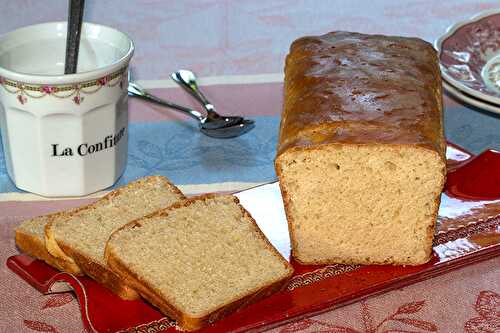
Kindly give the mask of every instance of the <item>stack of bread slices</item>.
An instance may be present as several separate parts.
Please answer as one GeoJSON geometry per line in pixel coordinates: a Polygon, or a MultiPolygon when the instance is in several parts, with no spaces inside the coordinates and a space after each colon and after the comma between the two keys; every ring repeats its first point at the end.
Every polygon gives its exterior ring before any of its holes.
{"type": "Polygon", "coordinates": [[[143,178],[111,192],[93,204],[67,211],[34,218],[23,222],[16,230],[16,243],[22,251],[46,262],[57,269],[77,275],[88,275],[124,299],[136,299],[141,296],[177,322],[181,329],[188,330],[198,329],[243,306],[267,296],[283,288],[293,273],[292,267],[271,245],[248,212],[240,205],[237,198],[231,195],[204,195],[188,199],[163,176],[152,176],[143,178]]]}

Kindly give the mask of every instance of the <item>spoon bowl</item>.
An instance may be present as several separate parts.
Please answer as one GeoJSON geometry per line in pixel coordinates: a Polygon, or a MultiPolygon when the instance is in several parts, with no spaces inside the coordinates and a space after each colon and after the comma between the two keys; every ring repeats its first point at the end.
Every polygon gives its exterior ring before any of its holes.
{"type": "Polygon", "coordinates": [[[248,132],[254,128],[255,124],[253,120],[243,119],[242,123],[232,125],[232,126],[223,127],[215,129],[210,129],[204,128],[200,126],[200,131],[204,134],[211,137],[216,138],[232,138],[240,136],[248,132]]]}

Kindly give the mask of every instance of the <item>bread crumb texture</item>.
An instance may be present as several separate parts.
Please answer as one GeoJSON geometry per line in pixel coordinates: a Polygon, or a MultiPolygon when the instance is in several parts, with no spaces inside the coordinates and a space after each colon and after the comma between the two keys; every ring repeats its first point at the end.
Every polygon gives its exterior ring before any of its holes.
{"type": "Polygon", "coordinates": [[[430,254],[435,220],[444,178],[444,162],[437,152],[413,146],[331,144],[312,149],[302,149],[290,150],[281,155],[277,166],[281,175],[281,185],[287,195],[290,224],[295,257],[301,262],[375,263],[416,264],[426,262],[430,254]]]}
{"type": "Polygon", "coordinates": [[[56,241],[61,242],[89,258],[105,266],[104,253],[105,244],[113,231],[131,221],[170,205],[184,198],[180,192],[163,177],[153,176],[143,178],[128,185],[118,189],[112,194],[100,200],[95,204],[55,222],[56,241]]]}
{"type": "Polygon", "coordinates": [[[39,238],[42,242],[44,239],[44,230],[46,224],[47,224],[50,215],[46,215],[48,216],[41,216],[26,220],[19,225],[16,229],[16,231],[26,233],[24,234],[29,234],[39,238]]]}
{"type": "Polygon", "coordinates": [[[107,249],[146,285],[153,286],[156,293],[180,310],[192,317],[198,318],[286,277],[290,274],[290,269],[279,254],[272,249],[267,241],[263,239],[252,219],[244,213],[233,196],[223,195],[191,201],[185,206],[167,210],[167,215],[142,219],[134,226],[127,227],[118,231],[110,238],[107,249]]]}

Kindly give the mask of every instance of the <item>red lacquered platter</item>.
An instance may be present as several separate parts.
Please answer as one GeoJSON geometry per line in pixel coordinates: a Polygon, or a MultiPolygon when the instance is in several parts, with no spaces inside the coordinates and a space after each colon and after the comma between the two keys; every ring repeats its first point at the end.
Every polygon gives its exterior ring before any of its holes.
{"type": "MultiPolygon", "coordinates": [[[[245,331],[269,328],[348,304],[364,298],[426,279],[469,264],[500,255],[500,152],[489,150],[475,157],[455,145],[449,145],[447,150],[448,166],[448,176],[440,207],[432,261],[420,266],[362,266],[346,265],[304,266],[293,262],[295,273],[286,290],[241,310],[207,328],[203,332],[245,331]]],[[[81,314],[86,329],[92,332],[176,332],[175,324],[144,301],[124,301],[90,279],[59,272],[40,261],[24,255],[17,255],[7,259],[7,266],[32,286],[44,294],[74,291],[80,304],[81,314]]],[[[290,248],[286,222],[278,184],[272,183],[237,193],[241,203],[248,209],[268,238],[285,257],[289,258],[290,248]]]]}

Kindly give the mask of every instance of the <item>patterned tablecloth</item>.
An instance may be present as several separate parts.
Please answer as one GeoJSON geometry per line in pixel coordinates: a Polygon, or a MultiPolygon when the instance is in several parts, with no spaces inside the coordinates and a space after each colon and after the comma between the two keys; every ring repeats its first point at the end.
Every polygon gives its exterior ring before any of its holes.
{"type": "MultiPolygon", "coordinates": [[[[373,0],[369,1],[226,1],[148,1],[125,2],[111,0],[102,2],[88,1],[87,20],[111,25],[128,32],[136,40],[137,52],[133,62],[134,75],[146,86],[161,96],[195,107],[195,103],[167,79],[170,71],[180,67],[190,67],[202,76],[203,88],[223,114],[243,114],[256,120],[257,128],[243,137],[227,140],[212,139],[200,134],[191,120],[137,100],[130,100],[129,156],[127,169],[118,186],[148,174],[164,174],[189,194],[217,191],[234,191],[276,179],[273,167],[282,97],[281,69],[288,45],[294,38],[306,34],[315,34],[337,29],[417,36],[433,41],[450,24],[482,10],[494,7],[495,1],[465,1],[443,2],[373,0]]],[[[272,332],[500,332],[500,258],[495,258],[410,286],[307,319],[276,328],[272,332]]],[[[77,332],[82,330],[76,301],[71,294],[41,296],[2,265],[0,269],[0,332],[77,332]]],[[[5,161],[0,147],[0,262],[16,252],[12,231],[24,218],[79,204],[81,200],[48,200],[17,190],[6,176],[5,161]]],[[[500,149],[500,117],[468,107],[446,96],[445,122],[447,138],[476,154],[487,148],[500,149]]],[[[66,1],[40,2],[31,0],[2,3],[0,33],[23,25],[52,20],[64,20],[66,1]]]]}

